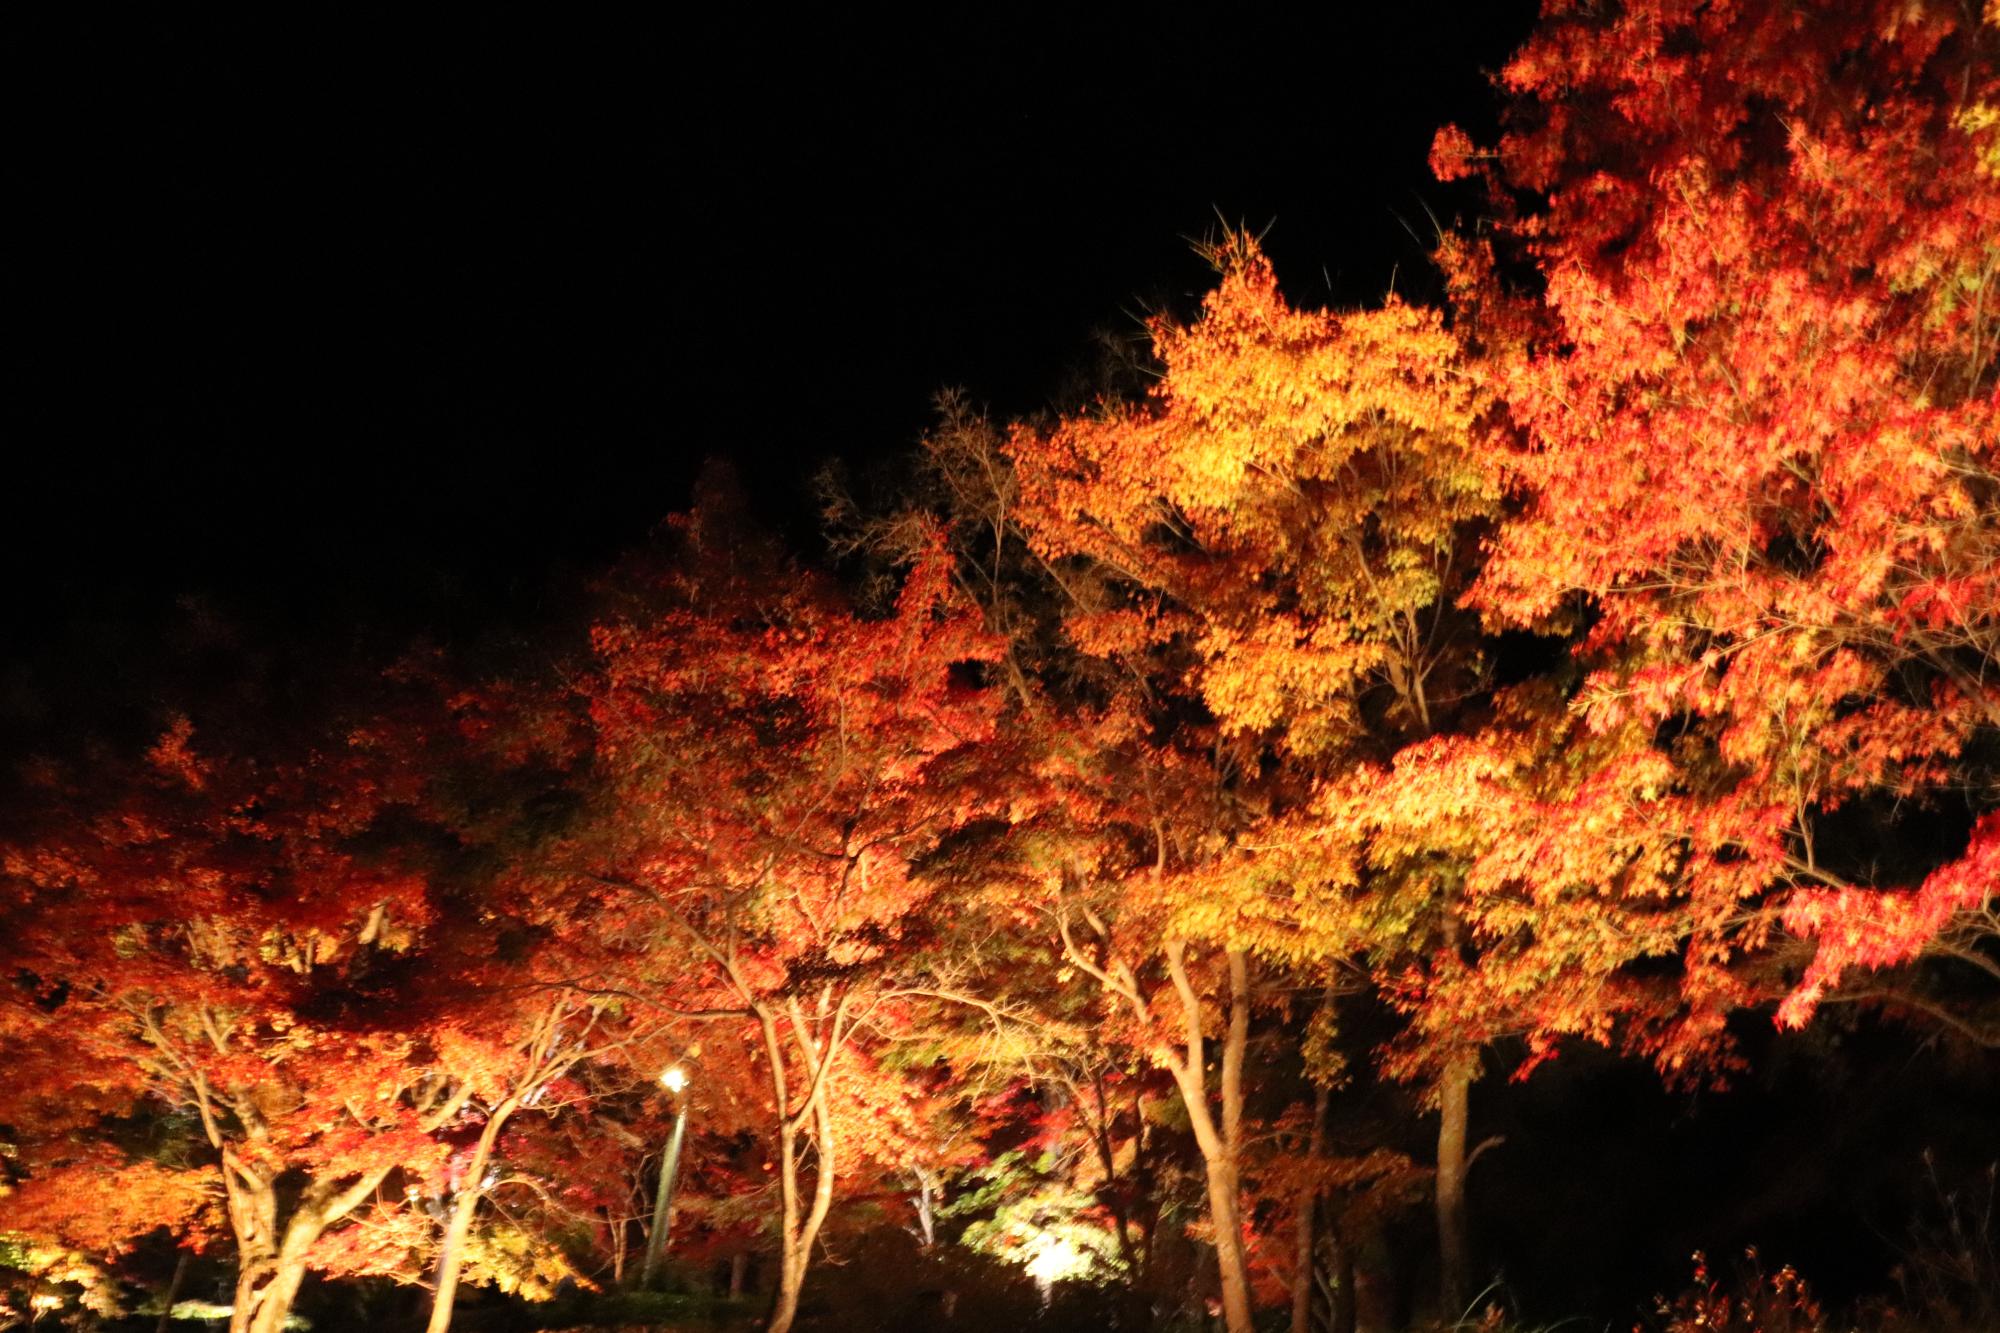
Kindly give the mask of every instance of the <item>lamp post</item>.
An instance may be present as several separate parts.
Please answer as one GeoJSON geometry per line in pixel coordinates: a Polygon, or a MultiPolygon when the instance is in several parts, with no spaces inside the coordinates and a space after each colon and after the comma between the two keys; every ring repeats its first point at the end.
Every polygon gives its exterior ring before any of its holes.
{"type": "Polygon", "coordinates": [[[660,1082],[678,1101],[678,1109],[661,1170],[640,1284],[642,1289],[651,1288],[666,1244],[669,1214],[679,1166],[688,1113],[687,1102],[680,1096],[687,1083],[687,1074],[678,1065],[661,1073],[660,1082]]]}

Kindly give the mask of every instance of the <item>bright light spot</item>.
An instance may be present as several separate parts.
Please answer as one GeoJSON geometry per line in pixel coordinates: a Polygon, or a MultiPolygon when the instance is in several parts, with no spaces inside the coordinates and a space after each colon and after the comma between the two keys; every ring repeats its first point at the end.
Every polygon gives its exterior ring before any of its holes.
{"type": "Polygon", "coordinates": [[[1082,1276],[1090,1267],[1090,1255],[1066,1237],[1052,1232],[1042,1232],[1029,1242],[1026,1272],[1045,1291],[1056,1282],[1082,1276]]]}
{"type": "Polygon", "coordinates": [[[680,1066],[673,1066],[664,1071],[660,1077],[660,1081],[670,1092],[677,1093],[681,1092],[687,1084],[688,1080],[686,1072],[680,1066]]]}

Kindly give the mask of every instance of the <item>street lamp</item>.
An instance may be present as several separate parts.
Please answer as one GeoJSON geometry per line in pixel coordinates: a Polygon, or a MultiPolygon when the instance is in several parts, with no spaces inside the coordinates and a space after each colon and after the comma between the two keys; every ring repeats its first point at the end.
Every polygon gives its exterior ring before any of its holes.
{"type": "Polygon", "coordinates": [[[686,1071],[676,1064],[662,1072],[659,1081],[677,1100],[678,1108],[659,1178],[651,1229],[649,1233],[640,1284],[642,1288],[650,1288],[666,1245],[669,1214],[679,1166],[688,1113],[687,1100],[680,1097],[688,1082],[686,1071]]]}

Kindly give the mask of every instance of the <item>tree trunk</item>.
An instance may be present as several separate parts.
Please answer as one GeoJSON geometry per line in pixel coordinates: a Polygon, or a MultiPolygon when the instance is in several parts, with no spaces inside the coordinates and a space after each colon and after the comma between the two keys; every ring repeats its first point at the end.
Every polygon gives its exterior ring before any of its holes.
{"type": "Polygon", "coordinates": [[[156,1333],[170,1333],[173,1316],[172,1311],[179,1297],[192,1256],[190,1250],[184,1248],[179,1251],[176,1265],[164,1298],[161,1315],[156,1327],[156,1333]]]}
{"type": "Polygon", "coordinates": [[[1242,1245],[1237,1175],[1231,1162],[1204,1160],[1210,1210],[1216,1236],[1216,1251],[1221,1282],[1224,1319],[1228,1333],[1252,1333],[1253,1327],[1246,1259],[1242,1245]]]}
{"type": "MultiPolygon", "coordinates": [[[[765,1333],[787,1333],[796,1319],[804,1279],[810,1263],[811,1251],[830,1208],[833,1196],[835,1167],[830,1113],[826,1103],[826,1089],[822,1082],[813,1102],[813,1128],[811,1139],[815,1149],[815,1182],[812,1206],[801,1224],[783,1238],[784,1252],[781,1257],[780,1283],[773,1314],[765,1333]]],[[[791,1213],[796,1216],[796,1203],[791,1213]]]]}
{"type": "Polygon", "coordinates": [[[1330,1231],[1333,1253],[1334,1284],[1332,1289],[1330,1333],[1356,1333],[1358,1325],[1358,1303],[1356,1285],[1356,1266],[1353,1246],[1336,1226],[1330,1231]]]}
{"type": "Polygon", "coordinates": [[[225,1161],[229,1169],[228,1206],[238,1245],[239,1267],[231,1313],[230,1333],[277,1333],[283,1327],[308,1268],[307,1258],[320,1237],[374,1192],[391,1168],[373,1169],[343,1184],[322,1179],[309,1184],[280,1232],[276,1224],[276,1194],[270,1182],[234,1161],[233,1156],[225,1161]]]}
{"type": "Polygon", "coordinates": [[[1253,1333],[1253,1319],[1241,1213],[1239,1169],[1241,1140],[1243,1062],[1247,1046],[1250,1001],[1247,954],[1236,949],[1227,952],[1231,994],[1229,1016],[1222,1049],[1219,1128],[1209,1103],[1199,1001],[1186,972],[1184,943],[1170,941],[1165,950],[1169,973],[1183,1006],[1185,1053],[1168,1059],[1168,1067],[1179,1088],[1203,1161],[1221,1285],[1225,1325],[1229,1333],[1253,1333]]]}
{"type": "MultiPolygon", "coordinates": [[[[1463,1317],[1471,1300],[1465,1193],[1470,1086],[1477,1071],[1478,1052],[1470,1047],[1449,1051],[1440,1079],[1439,1094],[1441,1116],[1436,1159],[1435,1196],[1440,1262],[1439,1282],[1440,1320],[1447,1323],[1463,1317]]],[[[1443,911],[1443,946],[1455,956],[1460,950],[1464,928],[1455,894],[1448,892],[1443,911]]]]}
{"type": "Polygon", "coordinates": [[[1440,1081],[1441,1118],[1437,1150],[1435,1193],[1440,1259],[1440,1319],[1447,1324],[1464,1316],[1471,1301],[1466,1213],[1466,1149],[1469,1120],[1469,1097],[1473,1068],[1470,1056],[1460,1054],[1451,1061],[1440,1081]]]}
{"type": "Polygon", "coordinates": [[[226,1209],[236,1249],[237,1274],[231,1312],[230,1333],[248,1333],[258,1297],[274,1264],[278,1240],[276,1191],[270,1179],[260,1170],[246,1166],[212,1131],[211,1138],[220,1151],[226,1209]]]}
{"type": "Polygon", "coordinates": [[[1315,1191],[1303,1191],[1296,1207],[1294,1222],[1294,1271],[1291,1277],[1291,1327],[1294,1333],[1311,1333],[1315,1267],[1314,1213],[1316,1205],[1315,1191]]]}
{"type": "Polygon", "coordinates": [[[806,1257],[799,1252],[795,1243],[788,1239],[782,1243],[778,1286],[773,1305],[773,1311],[767,1326],[767,1333],[788,1333],[796,1320],[806,1266],[806,1257]]]}
{"type": "Polygon", "coordinates": [[[510,1098],[493,1107],[468,1163],[465,1180],[454,1199],[452,1213],[441,1242],[436,1269],[436,1284],[426,1333],[444,1333],[450,1326],[464,1255],[464,1246],[485,1192],[484,1180],[500,1132],[517,1104],[510,1098]]]}
{"type": "Polygon", "coordinates": [[[272,1251],[244,1261],[239,1271],[231,1317],[230,1333],[280,1333],[307,1271],[306,1257],[329,1223],[317,1207],[303,1203],[293,1214],[284,1229],[282,1242],[272,1251]]]}
{"type": "MultiPolygon", "coordinates": [[[[803,1279],[795,1242],[799,1224],[797,1144],[795,1132],[786,1127],[780,1131],[780,1192],[781,1196],[780,1263],[772,1314],[767,1327],[768,1333],[787,1333],[796,1317],[799,1292],[803,1279]]],[[[785,1114],[782,1102],[779,1114],[785,1114]]]]}
{"type": "Polygon", "coordinates": [[[275,1257],[265,1264],[247,1266],[239,1273],[230,1325],[231,1333],[280,1333],[307,1270],[303,1253],[275,1257]]]}
{"type": "MultiPolygon", "coordinates": [[[[1115,1144],[1113,1140],[1114,1115],[1107,1101],[1102,1068],[1091,1071],[1094,1114],[1091,1124],[1092,1137],[1104,1175],[1104,1185],[1097,1193],[1098,1201],[1110,1210],[1120,1256],[1130,1280],[1137,1278],[1138,1264],[1132,1239],[1128,1205],[1118,1175],[1115,1144]]],[[[1082,1089],[1076,1088],[1079,1099],[1082,1089]]]]}
{"type": "MultiPolygon", "coordinates": [[[[320,1236],[372,1194],[392,1167],[372,1168],[343,1184],[322,1178],[307,1183],[288,1220],[280,1227],[276,1171],[243,1158],[219,1127],[216,1095],[206,1079],[197,1073],[191,1083],[208,1141],[218,1154],[228,1220],[237,1251],[238,1271],[231,1310],[230,1333],[274,1333],[281,1329],[305,1275],[307,1255],[320,1236]]],[[[232,1103],[254,1142],[263,1142],[268,1134],[246,1100],[236,1099],[232,1103]]]]}
{"type": "Polygon", "coordinates": [[[919,1186],[915,1199],[919,1229],[918,1236],[923,1250],[928,1251],[934,1246],[936,1238],[935,1217],[934,1179],[929,1171],[921,1166],[912,1169],[919,1186]]]}
{"type": "Polygon", "coordinates": [[[833,1201],[837,1164],[829,1101],[829,1067],[838,1039],[823,1046],[794,999],[788,999],[787,1008],[809,1089],[797,1113],[786,1114],[785,1082],[774,1018],[760,1011],[773,1064],[774,1090],[779,1094],[782,1216],[779,1283],[766,1333],[788,1333],[795,1320],[812,1249],[833,1201]],[[807,1126],[807,1140],[814,1149],[814,1189],[811,1204],[801,1218],[798,1129],[807,1126]]]}
{"type": "MultiPolygon", "coordinates": [[[[1302,1190],[1296,1205],[1294,1232],[1294,1272],[1292,1276],[1292,1333],[1311,1333],[1315,1269],[1315,1213],[1319,1191],[1314,1183],[1302,1190]]],[[[1325,1119],[1330,1102],[1330,1091],[1323,1087],[1316,1090],[1313,1114],[1307,1146],[1308,1169],[1315,1167],[1323,1149],[1325,1119]]]]}

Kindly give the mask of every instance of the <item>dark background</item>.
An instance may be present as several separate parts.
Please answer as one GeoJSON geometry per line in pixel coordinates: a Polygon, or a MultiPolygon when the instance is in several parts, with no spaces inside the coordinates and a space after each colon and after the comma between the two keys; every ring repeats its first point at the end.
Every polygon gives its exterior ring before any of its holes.
{"type": "Polygon", "coordinates": [[[602,563],[679,505],[703,456],[733,459],[775,520],[811,537],[803,479],[823,458],[888,458],[911,446],[947,385],[1006,415],[1036,410],[1090,366],[1096,333],[1135,337],[1146,309],[1188,309],[1208,280],[1188,241],[1227,221],[1261,228],[1296,300],[1357,302],[1421,284],[1427,209],[1450,206],[1424,167],[1430,135],[1443,120],[1492,121],[1486,77],[1529,28],[1532,5],[1326,6],[1310,17],[1113,20],[1038,17],[1007,7],[944,26],[766,14],[649,26],[238,24],[155,18],[53,41],[47,93],[15,131],[6,189],[31,236],[8,264],[6,594],[16,650],[83,616],[147,614],[191,591],[289,632],[340,619],[453,632],[530,612],[555,568],[602,563]]]}

